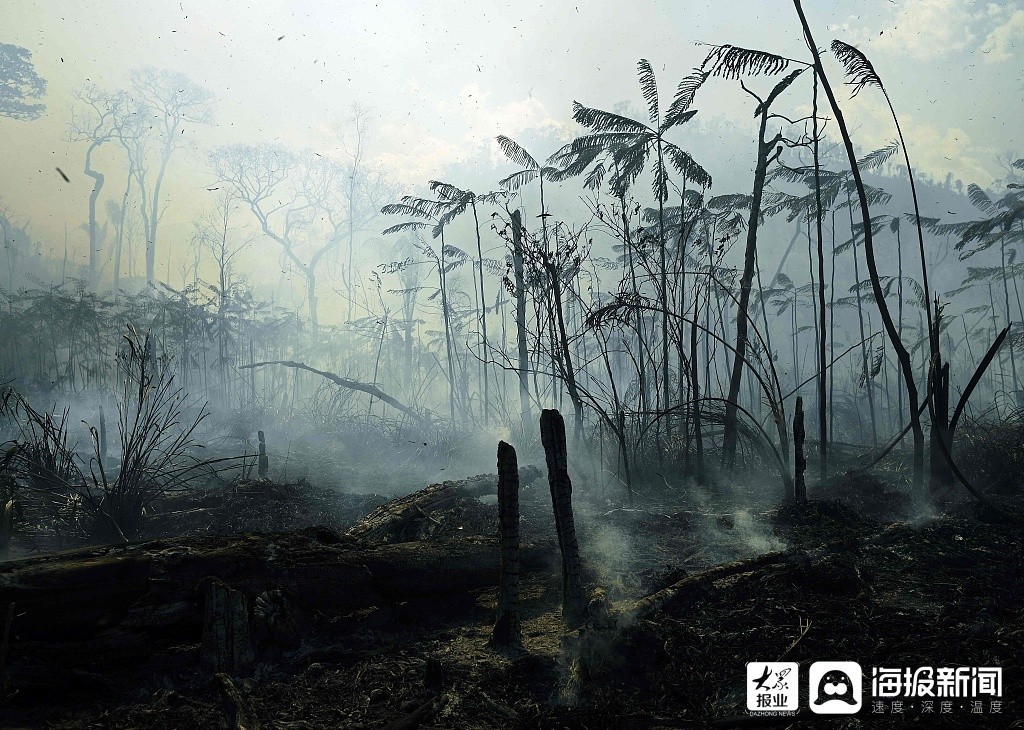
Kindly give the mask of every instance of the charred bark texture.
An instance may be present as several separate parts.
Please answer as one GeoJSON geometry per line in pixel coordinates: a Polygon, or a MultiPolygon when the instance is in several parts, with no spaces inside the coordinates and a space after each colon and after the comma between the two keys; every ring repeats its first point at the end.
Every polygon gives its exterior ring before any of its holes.
{"type": "MultiPolygon", "coordinates": [[[[484,474],[461,480],[449,481],[433,485],[380,506],[347,531],[346,535],[371,544],[387,544],[414,541],[430,534],[432,524],[436,526],[436,520],[429,513],[449,508],[459,499],[496,494],[500,476],[484,474]]],[[[531,466],[526,466],[521,476],[527,484],[539,475],[539,470],[531,466]]]]}
{"type": "Polygon", "coordinates": [[[204,611],[201,656],[204,668],[213,673],[224,673],[231,676],[245,676],[251,670],[254,659],[254,653],[249,631],[248,603],[244,594],[216,578],[211,577],[203,581],[204,611]]]}
{"type": "Polygon", "coordinates": [[[932,404],[929,459],[930,463],[931,489],[951,486],[954,482],[951,466],[945,454],[952,454],[952,440],[949,425],[950,388],[949,375],[949,364],[942,362],[941,354],[934,353],[931,374],[932,404]]]}
{"type": "Polygon", "coordinates": [[[216,681],[220,696],[221,704],[226,716],[229,730],[261,730],[261,726],[248,700],[227,674],[221,673],[216,676],[216,681]]]}
{"type": "Polygon", "coordinates": [[[805,476],[806,466],[806,458],[804,445],[805,439],[805,429],[803,403],[802,397],[797,397],[793,422],[793,431],[795,458],[795,464],[794,499],[797,504],[803,504],[807,501],[805,476]]]}
{"type": "Polygon", "coordinates": [[[563,598],[563,619],[569,629],[578,627],[585,619],[586,602],[582,582],[582,571],[571,500],[572,486],[567,467],[567,445],[564,419],[556,409],[544,409],[541,414],[540,423],[541,438],[545,453],[557,535],[562,558],[563,598]]]}
{"type": "Polygon", "coordinates": [[[499,538],[501,549],[501,558],[498,605],[496,619],[492,632],[492,642],[497,645],[517,644],[520,638],[519,594],[519,476],[516,450],[510,445],[502,440],[498,446],[497,458],[498,478],[499,538]]]}

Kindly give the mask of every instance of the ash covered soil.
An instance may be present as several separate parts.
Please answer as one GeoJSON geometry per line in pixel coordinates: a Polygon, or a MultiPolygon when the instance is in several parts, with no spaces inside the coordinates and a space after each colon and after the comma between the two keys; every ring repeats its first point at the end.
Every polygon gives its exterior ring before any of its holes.
{"type": "Polygon", "coordinates": [[[371,495],[342,495],[305,484],[241,483],[160,507],[147,542],[113,548],[88,548],[0,563],[0,605],[15,604],[6,661],[7,689],[0,726],[64,728],[235,728],[285,730],[332,728],[607,728],[742,727],[745,722],[745,663],[754,660],[855,660],[866,666],[1001,666],[1005,675],[1002,714],[979,717],[963,710],[935,721],[916,712],[900,716],[861,715],[817,722],[826,727],[884,727],[910,724],[973,727],[1023,726],[1018,680],[1024,648],[1024,563],[1019,516],[1024,508],[1020,495],[1002,495],[999,511],[956,502],[929,516],[905,519],[906,501],[868,486],[854,499],[812,501],[804,506],[745,512],[676,507],[597,511],[578,500],[577,520],[588,585],[599,588],[588,625],[567,635],[561,621],[561,579],[547,484],[537,477],[521,491],[523,566],[521,581],[522,647],[498,650],[489,645],[497,598],[497,509],[493,501],[494,476],[431,486],[396,503],[371,495]],[[254,655],[232,679],[203,663],[203,584],[211,575],[245,595],[254,655]]]}

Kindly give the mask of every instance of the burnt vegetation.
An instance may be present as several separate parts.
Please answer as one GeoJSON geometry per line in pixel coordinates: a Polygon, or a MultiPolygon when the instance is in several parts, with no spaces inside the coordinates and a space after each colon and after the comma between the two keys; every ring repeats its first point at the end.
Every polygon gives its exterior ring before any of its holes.
{"type": "MultiPolygon", "coordinates": [[[[494,141],[503,166],[490,182],[471,175],[404,191],[370,153],[373,114],[356,106],[334,153],[255,143],[189,150],[182,126],[214,122],[215,95],[176,71],[137,69],[124,89],[80,88],[68,129],[90,181],[85,255],[73,264],[44,255],[28,219],[0,206],[7,275],[0,280],[0,725],[7,727],[410,728],[743,726],[746,661],[848,659],[866,666],[998,666],[1014,677],[1024,652],[1021,531],[1024,390],[1020,382],[1024,159],[1006,159],[1005,177],[991,187],[935,180],[914,170],[897,111],[899,93],[860,49],[839,39],[823,48],[797,0],[793,3],[807,51],[800,59],[728,44],[700,45],[703,61],[669,89],[647,59],[637,63],[640,102],[609,111],[573,101],[576,138],[539,150],[504,135],[494,141]],[[689,135],[702,97],[718,88],[740,89],[754,123],[748,188],[722,192],[689,135]],[[188,153],[211,175],[189,242],[162,235],[165,174],[188,153]],[[893,142],[874,151],[860,146],[849,98],[877,94],[891,114],[893,142]]],[[[0,114],[27,124],[44,113],[45,86],[25,48],[0,44],[0,114]]]]}

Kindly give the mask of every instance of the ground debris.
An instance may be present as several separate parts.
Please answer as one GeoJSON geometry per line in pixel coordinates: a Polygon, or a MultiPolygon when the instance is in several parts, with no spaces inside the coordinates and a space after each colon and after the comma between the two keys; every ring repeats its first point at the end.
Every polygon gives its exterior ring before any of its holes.
{"type": "MultiPolygon", "coordinates": [[[[271,730],[317,730],[329,728],[689,727],[732,726],[745,716],[744,668],[747,661],[784,659],[805,665],[820,659],[851,659],[865,666],[1001,666],[1013,678],[1024,655],[1023,549],[1014,525],[985,523],[967,510],[924,520],[886,524],[836,500],[747,514],[663,508],[652,514],[616,512],[581,528],[581,551],[585,564],[608,521],[633,544],[643,539],[647,554],[616,569],[647,572],[595,593],[586,627],[568,635],[560,619],[559,571],[524,571],[520,587],[522,644],[496,648],[489,642],[499,594],[493,579],[444,598],[375,600],[341,611],[329,607],[352,589],[320,602],[311,623],[308,601],[266,585],[250,594],[254,636],[274,650],[262,650],[253,678],[234,682],[249,722],[271,730]]],[[[233,727],[217,683],[176,681],[173,692],[120,695],[107,688],[100,711],[85,703],[48,716],[53,728],[233,727]]],[[[322,549],[311,545],[308,531],[302,539],[281,535],[247,538],[245,553],[266,562],[270,544],[277,547],[268,565],[293,570],[320,550],[392,550],[411,557],[435,552],[445,564],[462,565],[458,544],[432,533],[413,541],[370,548],[351,537],[333,536],[322,549]]],[[[194,540],[161,542],[147,549],[163,565],[187,565],[210,548],[194,540]]],[[[367,563],[362,575],[383,596],[399,585],[385,574],[394,561],[367,563]]],[[[554,530],[525,500],[524,533],[554,530]]],[[[596,586],[613,573],[586,565],[587,582],[596,586]]],[[[132,549],[90,553],[97,560],[131,557],[132,549]]],[[[452,505],[424,511],[442,523],[454,514],[452,505]]],[[[977,727],[966,714],[949,719],[948,726],[977,727]]],[[[460,493],[455,500],[492,510],[475,496],[460,493]]],[[[487,537],[486,548],[497,567],[498,543],[487,537]]],[[[889,717],[873,719],[872,728],[900,724],[889,717]]],[[[318,584],[338,591],[331,578],[320,575],[318,584]]],[[[1013,712],[1009,688],[1004,712],[1013,712]]]]}

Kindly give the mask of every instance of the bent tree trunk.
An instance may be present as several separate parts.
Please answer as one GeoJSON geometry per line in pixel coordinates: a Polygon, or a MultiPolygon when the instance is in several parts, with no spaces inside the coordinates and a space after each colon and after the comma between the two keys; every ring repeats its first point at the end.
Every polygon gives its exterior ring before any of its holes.
{"type": "Polygon", "coordinates": [[[277,365],[312,372],[342,387],[366,393],[414,419],[422,425],[430,426],[429,419],[398,401],[373,384],[364,383],[344,378],[332,373],[314,368],[304,363],[292,361],[264,361],[239,366],[239,369],[252,369],[272,365],[277,365]]]}
{"type": "Polygon", "coordinates": [[[105,175],[93,169],[91,164],[93,151],[99,146],[100,142],[94,142],[87,151],[84,173],[94,180],[94,186],[89,197],[89,263],[88,276],[90,284],[95,284],[98,268],[99,243],[97,229],[96,207],[98,199],[105,181],[105,175]]]}
{"type": "Polygon", "coordinates": [[[897,357],[906,387],[914,441],[913,465],[915,486],[919,488],[923,485],[924,460],[924,435],[919,412],[919,396],[915,381],[910,355],[900,336],[885,299],[878,272],[875,254],[870,212],[865,189],[857,161],[851,135],[832,88],[825,73],[821,59],[800,0],[792,0],[801,23],[807,45],[813,57],[814,70],[821,84],[834,115],[847,155],[857,192],[864,233],[864,249],[872,290],[883,324],[897,357]]]}
{"type": "Polygon", "coordinates": [[[757,157],[746,241],[737,312],[737,330],[728,395],[725,406],[723,437],[723,463],[728,469],[735,466],[738,433],[737,410],[749,336],[749,303],[755,269],[758,228],[760,219],[762,202],[770,153],[781,140],[781,135],[777,135],[769,140],[765,140],[770,105],[792,80],[791,76],[776,85],[769,96],[759,105],[760,119],[757,141],[757,157]]]}

